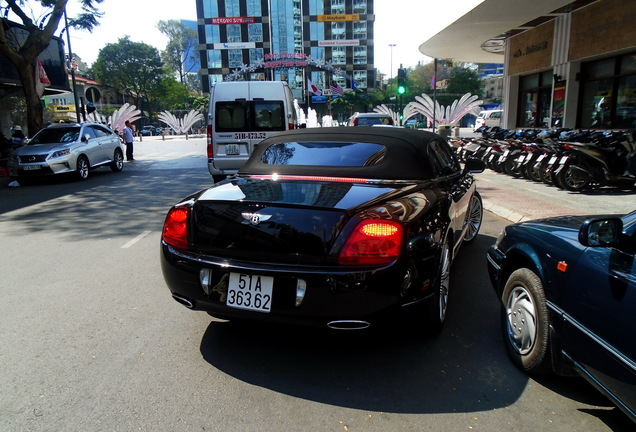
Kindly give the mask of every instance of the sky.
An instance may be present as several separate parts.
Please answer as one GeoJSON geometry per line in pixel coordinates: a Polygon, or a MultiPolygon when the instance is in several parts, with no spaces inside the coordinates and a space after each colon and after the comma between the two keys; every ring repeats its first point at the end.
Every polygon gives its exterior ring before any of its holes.
{"type": "MultiPolygon", "coordinates": [[[[433,60],[419,52],[418,46],[484,0],[375,0],[375,67],[388,76],[396,76],[400,63],[405,67],[417,66],[418,62],[427,63],[433,60]],[[392,49],[389,44],[396,44],[392,49]]],[[[109,43],[116,43],[120,37],[128,35],[132,41],[147,43],[163,51],[168,39],[156,29],[156,25],[159,20],[182,19],[197,21],[195,0],[104,0],[98,8],[105,13],[98,26],[92,33],[70,30],[71,48],[86,64],[92,64],[98,56],[99,50],[109,43]]],[[[69,0],[68,7],[69,16],[75,15],[79,10],[77,0],[69,0]]]]}

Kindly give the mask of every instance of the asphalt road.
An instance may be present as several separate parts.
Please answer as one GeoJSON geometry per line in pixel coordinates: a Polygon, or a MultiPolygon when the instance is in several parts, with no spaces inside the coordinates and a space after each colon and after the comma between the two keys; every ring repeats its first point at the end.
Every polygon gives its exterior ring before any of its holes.
{"type": "Polygon", "coordinates": [[[481,234],[473,244],[463,248],[453,266],[448,322],[440,336],[426,339],[395,328],[364,332],[335,332],[271,326],[236,326],[184,308],[171,299],[159,268],[159,234],[167,209],[181,198],[212,183],[205,165],[205,141],[201,139],[157,141],[146,138],[136,145],[135,162],[127,163],[120,174],[100,168],[85,182],[60,181],[25,187],[0,187],[0,293],[0,430],[5,431],[474,431],[633,431],[633,424],[581,379],[551,377],[530,380],[509,362],[500,337],[499,307],[486,275],[485,252],[508,221],[488,212],[481,234]]]}

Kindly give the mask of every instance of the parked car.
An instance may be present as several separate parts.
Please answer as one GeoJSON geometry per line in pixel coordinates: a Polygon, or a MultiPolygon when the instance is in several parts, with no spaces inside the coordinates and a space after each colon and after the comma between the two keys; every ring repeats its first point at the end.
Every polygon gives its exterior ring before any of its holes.
{"type": "Polygon", "coordinates": [[[114,173],[123,170],[123,157],[124,151],[119,137],[110,129],[104,125],[96,123],[68,124],[57,123],[40,130],[23,146],[13,151],[8,164],[10,177],[19,181],[27,181],[32,178],[64,174],[73,174],[79,179],[84,180],[88,178],[90,169],[94,169],[102,166],[109,166],[114,173]]]}
{"type": "Polygon", "coordinates": [[[530,374],[553,372],[565,374],[575,371],[608,397],[633,420],[636,421],[636,346],[633,342],[636,329],[634,314],[636,307],[636,212],[622,217],[612,216],[587,217],[577,216],[552,218],[509,225],[487,253],[489,273],[496,292],[502,303],[501,316],[504,343],[513,361],[523,370],[530,374]]]}
{"type": "Polygon", "coordinates": [[[332,128],[288,130],[262,141],[236,175],[184,199],[169,210],[164,223],[161,242],[161,263],[165,280],[175,300],[191,309],[202,310],[218,317],[327,327],[337,329],[362,329],[388,318],[411,313],[423,322],[421,331],[440,331],[446,315],[451,264],[461,245],[475,240],[482,222],[482,202],[471,173],[484,171],[484,162],[471,159],[463,169],[445,139],[430,132],[396,128],[332,128]]]}
{"type": "Polygon", "coordinates": [[[351,117],[350,117],[348,122],[348,126],[362,126],[385,125],[395,125],[395,121],[389,114],[383,113],[356,113],[351,117]]]}
{"type": "Polygon", "coordinates": [[[480,112],[476,119],[475,126],[475,130],[483,126],[492,127],[501,127],[502,123],[503,110],[486,110],[480,112]]]}
{"type": "Polygon", "coordinates": [[[147,126],[143,126],[139,133],[143,136],[151,136],[160,135],[161,133],[161,128],[158,128],[152,125],[145,125],[147,126]]]}

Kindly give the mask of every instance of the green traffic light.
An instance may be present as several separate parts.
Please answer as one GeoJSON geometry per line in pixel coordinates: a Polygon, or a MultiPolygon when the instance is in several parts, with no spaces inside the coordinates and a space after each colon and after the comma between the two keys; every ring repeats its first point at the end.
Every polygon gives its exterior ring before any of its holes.
{"type": "Polygon", "coordinates": [[[397,89],[398,94],[402,95],[403,94],[406,92],[406,88],[403,86],[399,86],[397,89]]]}

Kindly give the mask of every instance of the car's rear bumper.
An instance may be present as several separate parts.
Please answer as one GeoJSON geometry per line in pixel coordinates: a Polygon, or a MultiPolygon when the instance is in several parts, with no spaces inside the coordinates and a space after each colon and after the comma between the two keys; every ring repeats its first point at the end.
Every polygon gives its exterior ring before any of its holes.
{"type": "Polygon", "coordinates": [[[324,327],[337,327],[331,323],[342,322],[343,327],[351,324],[353,329],[358,322],[361,328],[400,316],[409,316],[411,311],[420,314],[433,292],[423,294],[417,299],[404,297],[401,292],[405,271],[398,262],[381,269],[371,269],[343,271],[316,270],[305,267],[283,266],[252,263],[248,266],[232,260],[219,260],[193,259],[162,243],[161,248],[161,264],[164,278],[175,300],[194,310],[202,310],[222,318],[235,318],[291,324],[324,327]],[[227,292],[228,273],[241,273],[274,277],[271,311],[267,313],[234,308],[226,305],[224,296],[227,292]],[[201,282],[201,269],[208,269],[212,275],[205,288],[201,282]],[[305,294],[299,302],[297,288],[299,278],[306,283],[305,294]]]}

